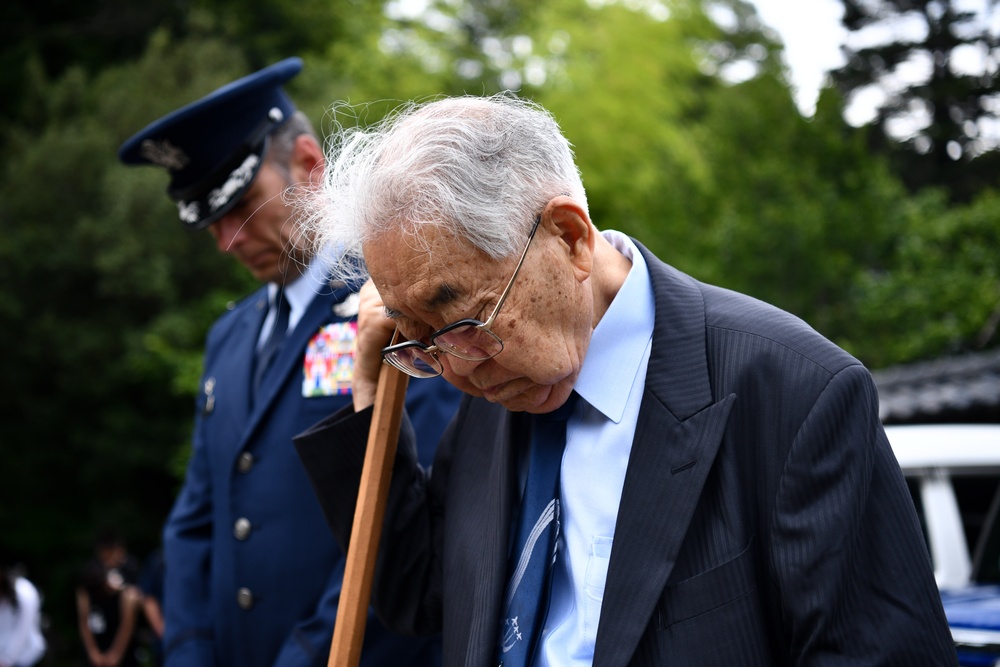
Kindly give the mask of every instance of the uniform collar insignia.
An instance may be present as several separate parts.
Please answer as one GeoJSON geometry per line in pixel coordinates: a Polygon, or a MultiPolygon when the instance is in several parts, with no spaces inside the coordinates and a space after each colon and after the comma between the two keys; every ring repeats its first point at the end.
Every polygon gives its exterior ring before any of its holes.
{"type": "Polygon", "coordinates": [[[353,292],[346,297],[343,301],[332,306],[332,311],[336,316],[346,318],[354,317],[358,315],[360,302],[360,294],[353,292]]]}

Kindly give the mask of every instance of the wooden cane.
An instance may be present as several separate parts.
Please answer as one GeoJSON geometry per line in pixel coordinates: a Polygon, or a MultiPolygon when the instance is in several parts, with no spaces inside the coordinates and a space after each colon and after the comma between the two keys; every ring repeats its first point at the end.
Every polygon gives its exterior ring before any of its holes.
{"type": "Polygon", "coordinates": [[[395,454],[397,446],[404,402],[409,376],[384,363],[379,376],[372,420],[364,462],[346,562],[345,571],[328,663],[328,667],[356,667],[359,663],[371,593],[374,570],[395,454]]]}

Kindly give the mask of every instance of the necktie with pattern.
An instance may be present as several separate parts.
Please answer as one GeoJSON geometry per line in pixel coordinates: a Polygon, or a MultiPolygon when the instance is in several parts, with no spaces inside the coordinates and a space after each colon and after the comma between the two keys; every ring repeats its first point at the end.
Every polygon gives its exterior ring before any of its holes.
{"type": "Polygon", "coordinates": [[[574,392],[564,405],[550,413],[532,416],[532,438],[527,479],[521,505],[514,547],[508,566],[508,583],[505,598],[505,608],[498,649],[498,663],[504,667],[530,667],[547,611],[552,568],[556,557],[559,528],[559,489],[558,480],[565,443],[567,422],[578,396],[574,392]]]}

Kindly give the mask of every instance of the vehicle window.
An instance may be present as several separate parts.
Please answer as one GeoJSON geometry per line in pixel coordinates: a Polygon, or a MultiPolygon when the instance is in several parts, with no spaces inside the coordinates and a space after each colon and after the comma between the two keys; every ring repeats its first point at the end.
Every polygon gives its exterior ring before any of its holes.
{"type": "Polygon", "coordinates": [[[926,517],[920,493],[920,479],[916,477],[906,477],[905,481],[915,508],[922,532],[924,536],[925,542],[929,545],[930,540],[926,523],[926,517]]]}
{"type": "Polygon", "coordinates": [[[956,499],[961,513],[964,531],[970,554],[974,553],[993,501],[1000,486],[1000,476],[992,475],[962,475],[953,473],[951,477],[956,499]]]}
{"type": "Polygon", "coordinates": [[[982,539],[976,552],[973,580],[979,583],[1000,583],[1000,490],[995,494],[989,514],[986,531],[982,535],[982,539]]]}

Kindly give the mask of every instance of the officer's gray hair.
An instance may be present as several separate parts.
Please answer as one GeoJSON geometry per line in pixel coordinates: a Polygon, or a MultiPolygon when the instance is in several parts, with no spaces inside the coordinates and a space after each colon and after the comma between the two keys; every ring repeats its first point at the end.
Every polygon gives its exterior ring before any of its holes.
{"type": "Polygon", "coordinates": [[[296,110],[292,116],[272,133],[266,159],[270,161],[276,170],[283,175],[286,181],[290,184],[291,178],[290,164],[296,139],[303,133],[318,139],[316,132],[308,117],[301,111],[296,110]]]}
{"type": "MultiPolygon", "coordinates": [[[[336,248],[344,273],[362,257],[362,245],[391,230],[409,234],[412,242],[420,243],[418,232],[423,225],[438,225],[466,240],[492,258],[501,259],[519,254],[536,216],[553,197],[567,194],[586,209],[586,196],[569,141],[565,139],[551,114],[535,103],[504,94],[488,97],[463,96],[407,105],[369,129],[338,126],[330,139],[323,186],[307,217],[321,247],[336,248]]],[[[349,107],[334,108],[335,116],[349,107]]]]}

